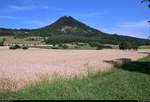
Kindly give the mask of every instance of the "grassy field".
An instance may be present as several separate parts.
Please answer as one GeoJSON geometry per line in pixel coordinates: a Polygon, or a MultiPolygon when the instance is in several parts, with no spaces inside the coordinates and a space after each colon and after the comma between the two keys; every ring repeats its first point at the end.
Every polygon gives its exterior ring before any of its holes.
{"type": "Polygon", "coordinates": [[[140,49],[150,49],[150,45],[146,45],[144,46],[140,46],[140,49]]]}
{"type": "Polygon", "coordinates": [[[27,37],[21,38],[17,38],[13,36],[1,36],[0,39],[4,38],[7,40],[3,43],[6,45],[7,44],[16,44],[14,43],[19,44],[29,44],[36,45],[45,44],[43,41],[42,43],[43,39],[42,38],[36,37],[27,37]]]}
{"type": "Polygon", "coordinates": [[[82,50],[95,50],[96,48],[97,47],[92,47],[88,44],[84,43],[78,43],[78,45],[75,43],[65,43],[60,46],[59,44],[56,44],[56,47],[53,47],[53,45],[37,46],[33,46],[33,48],[37,48],[48,49],[69,49],[82,50]],[[66,48],[62,46],[68,46],[66,48]]]}
{"type": "MultiPolygon", "coordinates": [[[[78,46],[75,44],[71,44],[67,43],[69,44],[64,44],[68,46],[68,49],[78,49],[83,50],[81,49],[86,50],[95,50],[96,48],[97,47],[92,47],[88,44],[83,44],[83,46],[78,46]]],[[[34,46],[32,47],[39,48],[48,49],[52,49],[52,47],[48,45],[44,45],[46,46],[34,46]]],[[[105,45],[103,46],[109,46],[113,48],[111,49],[119,49],[119,45],[103,44],[105,45]]],[[[147,45],[143,46],[139,46],[139,49],[150,49],[150,46],[149,45],[145,46],[147,45]]],[[[58,49],[63,49],[59,47],[58,47],[58,49]]]]}
{"type": "Polygon", "coordinates": [[[119,49],[119,45],[106,44],[103,45],[108,46],[109,46],[113,48],[114,49],[119,49]]]}
{"type": "Polygon", "coordinates": [[[4,92],[0,91],[0,99],[25,99],[38,100],[42,99],[46,100],[49,99],[56,100],[61,99],[59,100],[77,99],[81,100],[88,99],[92,99],[97,100],[101,99],[106,99],[111,100],[109,99],[134,100],[150,100],[150,67],[149,69],[150,63],[150,56],[145,58],[144,58],[136,62],[133,62],[129,64],[124,65],[119,68],[115,68],[111,70],[108,72],[102,72],[104,73],[99,72],[95,74],[92,74],[87,77],[80,79],[75,78],[71,80],[67,80],[59,79],[52,81],[50,81],[46,79],[36,84],[16,92],[9,92],[11,91],[4,92]]]}

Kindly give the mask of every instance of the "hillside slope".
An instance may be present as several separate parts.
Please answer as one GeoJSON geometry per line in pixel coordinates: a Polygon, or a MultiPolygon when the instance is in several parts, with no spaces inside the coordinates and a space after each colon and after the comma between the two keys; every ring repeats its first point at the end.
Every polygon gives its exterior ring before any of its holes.
{"type": "Polygon", "coordinates": [[[141,45],[150,44],[150,40],[146,39],[134,38],[136,37],[123,36],[115,34],[114,35],[112,34],[105,33],[96,29],[92,28],[85,24],[77,20],[70,16],[64,16],[62,17],[52,24],[41,28],[35,29],[8,29],[0,28],[0,36],[8,35],[21,36],[39,36],[50,37],[49,40],[49,42],[86,42],[97,41],[102,43],[117,44],[118,44],[123,41],[132,42],[133,42],[137,43],[141,45]]]}

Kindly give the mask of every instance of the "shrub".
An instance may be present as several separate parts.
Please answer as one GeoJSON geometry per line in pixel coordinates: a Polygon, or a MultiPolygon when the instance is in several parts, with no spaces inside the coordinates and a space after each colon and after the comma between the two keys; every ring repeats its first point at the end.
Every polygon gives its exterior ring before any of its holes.
{"type": "Polygon", "coordinates": [[[138,50],[139,46],[137,43],[132,43],[131,49],[132,48],[134,50],[138,50]]]}
{"type": "Polygon", "coordinates": [[[22,48],[20,46],[16,44],[14,47],[18,48],[16,49],[22,48]]]}
{"type": "Polygon", "coordinates": [[[25,46],[23,46],[22,49],[25,50],[29,49],[29,47],[25,46]]]}
{"type": "Polygon", "coordinates": [[[88,44],[92,47],[96,47],[97,46],[95,42],[91,42],[88,44]]]}
{"type": "Polygon", "coordinates": [[[15,49],[13,50],[18,49],[14,46],[10,46],[9,49],[15,49]]]}
{"type": "Polygon", "coordinates": [[[112,49],[112,47],[110,46],[103,46],[103,48],[108,49],[112,49]]]}
{"type": "Polygon", "coordinates": [[[98,46],[96,50],[102,50],[104,48],[102,46],[98,46]]]}
{"type": "Polygon", "coordinates": [[[125,50],[129,49],[129,50],[133,49],[134,50],[138,50],[138,44],[134,42],[130,42],[126,43],[128,42],[122,42],[124,43],[120,43],[119,46],[120,50],[125,50]]]}
{"type": "Polygon", "coordinates": [[[73,47],[76,49],[80,49],[80,47],[78,46],[73,47]]]}
{"type": "Polygon", "coordinates": [[[137,51],[139,47],[138,46],[134,46],[133,49],[134,50],[136,50],[137,51]]]}
{"type": "Polygon", "coordinates": [[[6,38],[3,38],[2,40],[3,42],[6,41],[6,38]]]}
{"type": "Polygon", "coordinates": [[[119,46],[120,50],[124,50],[128,49],[128,44],[125,42],[123,42],[119,44],[119,46]]]}
{"type": "Polygon", "coordinates": [[[67,45],[63,45],[62,48],[64,49],[68,49],[69,47],[67,45]]]}
{"type": "Polygon", "coordinates": [[[0,42],[0,46],[4,46],[4,42],[2,42],[4,41],[0,42]]]}
{"type": "Polygon", "coordinates": [[[62,47],[64,46],[60,43],[58,43],[59,48],[60,47],[62,47]]]}
{"type": "Polygon", "coordinates": [[[50,47],[53,49],[60,49],[58,47],[52,46],[54,47],[50,47]]]}
{"type": "Polygon", "coordinates": [[[11,46],[10,45],[9,49],[20,49],[21,47],[20,46],[16,44],[17,45],[11,46]]]}
{"type": "Polygon", "coordinates": [[[5,38],[1,38],[3,39],[0,39],[0,46],[4,46],[4,42],[7,40],[5,38]]]}

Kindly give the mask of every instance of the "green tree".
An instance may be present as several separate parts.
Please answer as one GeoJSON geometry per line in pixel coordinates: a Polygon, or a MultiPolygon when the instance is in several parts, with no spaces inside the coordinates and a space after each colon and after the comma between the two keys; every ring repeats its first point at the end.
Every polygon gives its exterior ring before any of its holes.
{"type": "Polygon", "coordinates": [[[0,46],[4,46],[4,42],[1,41],[0,44],[0,46]]]}
{"type": "Polygon", "coordinates": [[[138,50],[139,46],[136,42],[132,42],[131,44],[130,42],[131,48],[131,49],[136,50],[138,50]]]}
{"type": "Polygon", "coordinates": [[[128,44],[125,42],[123,42],[119,44],[119,46],[120,50],[124,50],[128,49],[128,44]]]}
{"type": "Polygon", "coordinates": [[[0,46],[4,46],[4,42],[7,40],[4,38],[2,38],[0,42],[0,46]]]}
{"type": "Polygon", "coordinates": [[[119,44],[119,45],[120,50],[128,50],[126,49],[130,50],[133,49],[134,50],[138,50],[139,45],[135,42],[123,42],[119,44]]]}

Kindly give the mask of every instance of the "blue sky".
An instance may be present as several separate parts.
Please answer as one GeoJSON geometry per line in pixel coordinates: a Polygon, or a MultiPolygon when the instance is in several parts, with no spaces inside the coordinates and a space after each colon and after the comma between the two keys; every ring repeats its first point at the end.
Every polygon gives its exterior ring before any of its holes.
{"type": "Polygon", "coordinates": [[[150,26],[147,22],[150,18],[150,9],[147,8],[147,4],[146,3],[142,4],[139,2],[142,0],[1,0],[0,3],[0,27],[13,28],[37,28],[48,25],[52,23],[58,19],[60,17],[65,15],[74,17],[75,18],[87,24],[92,27],[96,28],[102,31],[110,33],[116,33],[122,35],[126,35],[144,38],[147,38],[150,33],[150,26]]]}

